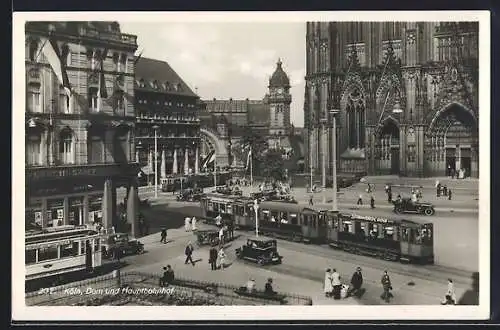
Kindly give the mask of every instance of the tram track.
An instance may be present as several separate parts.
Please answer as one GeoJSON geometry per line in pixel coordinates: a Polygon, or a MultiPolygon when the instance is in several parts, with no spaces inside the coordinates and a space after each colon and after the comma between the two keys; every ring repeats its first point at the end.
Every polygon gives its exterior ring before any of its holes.
{"type": "MultiPolygon", "coordinates": [[[[425,266],[418,266],[383,260],[350,253],[340,250],[336,250],[324,245],[310,245],[278,239],[279,244],[278,249],[282,247],[294,252],[310,254],[317,257],[332,259],[339,261],[353,264],[353,266],[366,267],[379,270],[381,274],[384,270],[388,270],[392,273],[416,279],[428,280],[446,284],[447,278],[452,278],[456,284],[471,286],[473,272],[437,265],[425,266]]],[[[246,237],[252,238],[247,233],[246,237]]]]}

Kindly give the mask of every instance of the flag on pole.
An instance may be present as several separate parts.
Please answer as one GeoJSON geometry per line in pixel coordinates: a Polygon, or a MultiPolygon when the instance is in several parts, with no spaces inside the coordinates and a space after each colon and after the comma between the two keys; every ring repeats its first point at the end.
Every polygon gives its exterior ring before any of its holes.
{"type": "Polygon", "coordinates": [[[248,169],[251,161],[252,155],[252,150],[251,147],[247,155],[246,168],[247,171],[248,169]]]}
{"type": "Polygon", "coordinates": [[[44,41],[41,51],[42,51],[48,62],[59,81],[63,87],[68,97],[70,97],[72,92],[67,73],[61,59],[60,51],[56,41],[52,39],[48,39],[48,43],[47,40],[43,39],[44,41]]]}
{"type": "Polygon", "coordinates": [[[213,149],[205,159],[202,164],[202,168],[206,168],[209,164],[215,161],[215,152],[213,149]]]}

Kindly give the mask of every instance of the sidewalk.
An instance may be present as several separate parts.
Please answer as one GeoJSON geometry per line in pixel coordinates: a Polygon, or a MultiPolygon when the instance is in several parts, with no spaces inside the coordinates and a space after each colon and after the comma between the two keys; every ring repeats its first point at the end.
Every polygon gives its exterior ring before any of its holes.
{"type": "Polygon", "coordinates": [[[438,181],[443,185],[446,185],[452,189],[463,190],[479,190],[479,178],[452,179],[449,177],[441,177],[421,178],[405,177],[401,177],[394,175],[388,175],[386,176],[368,176],[364,177],[367,183],[383,184],[390,183],[394,185],[414,185],[421,186],[425,188],[430,188],[435,189],[435,182],[438,181]]]}

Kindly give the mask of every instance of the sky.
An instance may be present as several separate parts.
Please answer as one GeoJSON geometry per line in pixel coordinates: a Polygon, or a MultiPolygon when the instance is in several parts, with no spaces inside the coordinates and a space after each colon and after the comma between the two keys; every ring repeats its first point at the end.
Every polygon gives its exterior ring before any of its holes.
{"type": "Polygon", "coordinates": [[[304,78],[305,74],[305,46],[306,24],[295,22],[265,22],[253,23],[225,22],[215,23],[191,22],[187,23],[173,22],[168,23],[152,22],[148,23],[128,22],[120,22],[121,32],[138,36],[138,54],[142,51],[142,56],[168,62],[187,84],[203,99],[262,99],[267,92],[268,83],[279,58],[283,63],[283,68],[290,78],[292,99],[291,108],[291,122],[297,127],[303,127],[304,78]]]}

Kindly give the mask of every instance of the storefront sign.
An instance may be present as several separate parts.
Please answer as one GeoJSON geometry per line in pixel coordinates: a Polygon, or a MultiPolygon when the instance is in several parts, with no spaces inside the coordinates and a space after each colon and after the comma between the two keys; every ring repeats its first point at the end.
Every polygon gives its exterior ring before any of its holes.
{"type": "Polygon", "coordinates": [[[32,168],[26,169],[26,179],[46,179],[63,178],[77,176],[102,176],[137,175],[135,165],[131,164],[124,165],[112,164],[107,165],[96,165],[68,166],[66,167],[60,166],[49,168],[38,168],[36,169],[32,168]]]}

